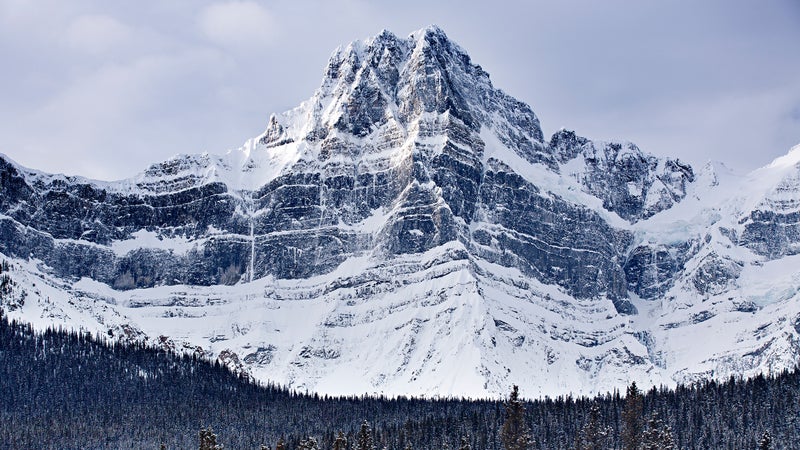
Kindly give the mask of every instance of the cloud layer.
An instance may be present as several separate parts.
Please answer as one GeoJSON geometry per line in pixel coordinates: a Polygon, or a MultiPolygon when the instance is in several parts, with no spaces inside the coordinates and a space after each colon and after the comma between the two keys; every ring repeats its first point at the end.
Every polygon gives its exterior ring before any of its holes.
{"type": "Polygon", "coordinates": [[[336,46],[389,29],[400,35],[436,22],[491,74],[494,84],[533,106],[547,134],[565,126],[591,138],[632,140],[648,152],[680,157],[698,165],[709,159],[721,159],[742,170],[764,165],[800,141],[800,32],[800,5],[792,0],[763,3],[715,0],[699,3],[685,0],[657,3],[648,2],[572,0],[562,2],[510,1],[499,4],[474,1],[425,2],[420,0],[380,3],[360,0],[244,1],[181,0],[135,3],[94,0],[6,0],[0,3],[0,57],[5,62],[0,81],[0,151],[26,166],[108,180],[132,176],[151,163],[179,153],[222,152],[261,132],[270,113],[289,109],[311,95],[319,83],[327,57],[336,46]]]}
{"type": "Polygon", "coordinates": [[[213,42],[228,47],[255,49],[269,45],[277,36],[279,31],[277,22],[269,11],[254,1],[231,1],[233,2],[216,3],[206,6],[201,12],[199,18],[199,25],[204,34],[213,42]]]}

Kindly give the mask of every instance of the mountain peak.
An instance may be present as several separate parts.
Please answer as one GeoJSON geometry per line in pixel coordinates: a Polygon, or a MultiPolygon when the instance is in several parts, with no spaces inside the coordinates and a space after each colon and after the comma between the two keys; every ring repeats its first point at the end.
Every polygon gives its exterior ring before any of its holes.
{"type": "Polygon", "coordinates": [[[492,86],[489,76],[479,65],[474,64],[468,54],[449,38],[439,26],[432,25],[411,33],[407,38],[400,38],[386,29],[375,36],[337,48],[330,57],[320,88],[309,104],[309,112],[314,123],[305,136],[298,136],[294,139],[309,138],[314,141],[325,138],[332,129],[362,138],[373,133],[388,125],[406,128],[425,115],[446,115],[477,134],[483,126],[499,129],[501,142],[514,142],[526,159],[541,161],[542,156],[532,156],[544,149],[544,140],[538,119],[527,105],[514,99],[492,86]],[[495,119],[503,122],[496,127],[490,125],[495,119]]]}
{"type": "Polygon", "coordinates": [[[33,172],[0,159],[0,255],[17,266],[15,285],[27,288],[14,298],[0,297],[0,307],[38,323],[66,324],[120,339],[175,339],[175,348],[197,349],[224,362],[240,361],[257,377],[297,389],[350,395],[362,393],[464,395],[498,394],[514,383],[535,394],[593,393],[619,388],[633,380],[643,385],[692,381],[711,373],[724,377],[795,366],[800,328],[798,262],[800,251],[798,150],[745,180],[745,197],[704,171],[701,186],[693,169],[679,161],[651,156],[626,141],[597,142],[562,128],[547,143],[531,107],[493,87],[486,72],[435,25],[401,38],[387,31],[337,49],[331,57],[322,84],[312,98],[295,109],[269,118],[265,133],[226,155],[183,155],[155,165],[135,179],[105,183],[33,172]],[[727,330],[712,346],[696,346],[716,326],[727,330]],[[304,317],[303,332],[297,333],[297,317],[304,317]],[[376,343],[366,353],[362,342],[376,343]]]}
{"type": "Polygon", "coordinates": [[[433,24],[415,31],[409,34],[409,39],[416,41],[418,44],[422,44],[434,42],[445,42],[452,43],[443,29],[437,25],[433,24]]]}
{"type": "Polygon", "coordinates": [[[442,28],[435,24],[431,24],[427,26],[410,33],[409,37],[414,37],[418,38],[430,36],[440,36],[446,38],[446,33],[442,28]]]}
{"type": "MultiPolygon", "coordinates": [[[[442,29],[434,24],[411,33],[405,38],[400,38],[389,30],[383,29],[376,35],[360,40],[355,40],[344,46],[338,47],[330,57],[323,82],[323,86],[330,80],[345,76],[346,81],[353,83],[356,72],[366,69],[373,70],[377,68],[392,69],[402,71],[410,60],[421,59],[440,66],[436,70],[451,70],[455,68],[442,65],[447,61],[448,55],[462,61],[458,66],[463,66],[470,63],[470,58],[459,46],[450,40],[442,29]]],[[[418,65],[414,68],[424,68],[426,65],[418,65]]]]}

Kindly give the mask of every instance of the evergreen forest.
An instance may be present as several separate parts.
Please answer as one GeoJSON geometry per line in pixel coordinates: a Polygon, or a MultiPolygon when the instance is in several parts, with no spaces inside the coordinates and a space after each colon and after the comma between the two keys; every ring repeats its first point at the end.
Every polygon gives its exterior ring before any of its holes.
{"type": "Polygon", "coordinates": [[[793,371],[745,380],[732,378],[724,382],[708,381],[693,385],[640,391],[634,384],[624,393],[617,392],[594,398],[561,397],[527,401],[515,386],[505,400],[427,399],[371,397],[336,398],[296,392],[274,385],[263,385],[231,372],[220,364],[143,345],[124,345],[82,332],[58,330],[34,331],[30,325],[7,320],[0,308],[0,444],[7,449],[252,449],[304,450],[441,449],[512,450],[535,449],[759,449],[800,448],[800,373],[793,371]]]}

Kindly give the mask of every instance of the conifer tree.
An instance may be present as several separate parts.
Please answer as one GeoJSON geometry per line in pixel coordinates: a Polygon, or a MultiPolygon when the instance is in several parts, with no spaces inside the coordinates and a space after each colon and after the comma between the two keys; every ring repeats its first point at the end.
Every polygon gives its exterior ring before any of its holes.
{"type": "Polygon", "coordinates": [[[309,436],[308,438],[301,440],[298,446],[298,450],[317,450],[319,449],[318,444],[315,438],[309,436]]]}
{"type": "Polygon", "coordinates": [[[762,436],[759,442],[759,450],[771,450],[772,448],[772,437],[769,431],[765,431],[762,436]]]}
{"type": "Polygon", "coordinates": [[[506,412],[506,418],[501,430],[501,440],[505,450],[527,450],[531,442],[530,432],[525,415],[525,409],[523,404],[519,397],[519,390],[517,385],[513,385],[511,394],[505,406],[506,412]]]}
{"type": "Polygon", "coordinates": [[[373,441],[372,432],[368,422],[365,419],[362,424],[359,432],[357,438],[357,443],[356,450],[374,450],[374,446],[373,441]]]}
{"type": "Polygon", "coordinates": [[[342,431],[339,431],[336,439],[333,445],[333,450],[346,450],[347,446],[347,440],[345,436],[342,431]]]}
{"type": "Polygon", "coordinates": [[[286,450],[285,447],[285,442],[283,437],[280,437],[278,442],[276,445],[276,450],[286,450]]]}
{"type": "Polygon", "coordinates": [[[609,428],[600,424],[600,408],[595,404],[591,406],[588,420],[577,437],[576,450],[604,450],[608,448],[607,443],[609,432],[609,428]]]}
{"type": "Polygon", "coordinates": [[[665,423],[655,414],[653,414],[648,422],[647,427],[642,436],[641,450],[676,450],[677,447],[674,441],[670,427],[665,423]]]}
{"type": "Polygon", "coordinates": [[[641,442],[644,425],[642,416],[643,412],[643,400],[642,395],[634,381],[627,389],[626,397],[624,407],[622,413],[622,450],[639,450],[641,442]]]}
{"type": "Polygon", "coordinates": [[[200,443],[199,450],[222,450],[224,446],[217,443],[217,436],[213,432],[211,427],[201,429],[199,436],[200,443]]]}
{"type": "Polygon", "coordinates": [[[461,443],[459,449],[460,450],[471,450],[471,446],[470,445],[467,437],[465,436],[461,438],[461,443]]]}

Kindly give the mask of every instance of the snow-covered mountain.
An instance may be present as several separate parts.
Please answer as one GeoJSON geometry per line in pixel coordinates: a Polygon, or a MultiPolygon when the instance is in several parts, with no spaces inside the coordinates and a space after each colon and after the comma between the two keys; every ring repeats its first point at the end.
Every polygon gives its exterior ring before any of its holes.
{"type": "Polygon", "coordinates": [[[504,394],[514,382],[529,396],[605,392],[634,381],[641,385],[672,384],[701,378],[746,375],[795,367],[800,349],[800,148],[747,176],[736,176],[720,165],[709,164],[698,171],[681,161],[651,156],[629,142],[597,142],[563,129],[547,140],[531,107],[494,88],[487,73],[435,26],[401,39],[388,32],[335,50],[328,63],[320,89],[298,108],[270,118],[264,133],[225,155],[182,155],[153,166],[135,178],[111,183],[40,173],[0,157],[0,256],[12,264],[2,274],[14,280],[0,293],[0,306],[11,316],[43,327],[51,324],[75,327],[121,340],[141,340],[214,358],[259,378],[301,389],[333,394],[369,393],[478,396],[504,394]]]}

